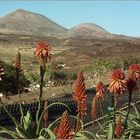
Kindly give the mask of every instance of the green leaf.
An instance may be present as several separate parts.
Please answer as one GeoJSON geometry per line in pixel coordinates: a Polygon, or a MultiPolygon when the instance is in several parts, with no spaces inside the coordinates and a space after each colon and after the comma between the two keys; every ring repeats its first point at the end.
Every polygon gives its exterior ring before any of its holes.
{"type": "Polygon", "coordinates": [[[27,139],[31,139],[32,138],[28,132],[26,132],[24,128],[20,126],[17,126],[16,129],[17,132],[21,138],[27,139]]]}
{"type": "Polygon", "coordinates": [[[53,122],[50,124],[49,124],[48,128],[51,129],[49,128],[54,127],[52,126],[59,122],[59,120],[63,117],[60,117],[58,118],[53,122]]]}
{"type": "Polygon", "coordinates": [[[34,127],[32,123],[33,123],[32,120],[31,113],[28,111],[26,115],[27,116],[24,116],[25,123],[23,120],[23,122],[25,131],[30,134],[31,137],[34,138],[35,138],[35,131],[34,127]]]}
{"type": "Polygon", "coordinates": [[[46,139],[42,136],[39,136],[38,139],[46,139]]]}
{"type": "Polygon", "coordinates": [[[0,127],[0,131],[1,135],[3,133],[5,133],[11,136],[12,138],[17,139],[18,137],[17,138],[17,133],[13,131],[8,130],[8,129],[1,126],[0,127]]]}
{"type": "Polygon", "coordinates": [[[135,127],[139,127],[140,129],[140,124],[138,123],[134,120],[132,122],[134,123],[135,127]]]}
{"type": "Polygon", "coordinates": [[[0,130],[0,134],[7,134],[11,136],[12,138],[17,139],[18,137],[16,135],[9,131],[4,130],[0,130]]]}
{"type": "Polygon", "coordinates": [[[103,127],[108,125],[109,124],[113,122],[113,120],[109,120],[102,124],[103,127]]]}
{"type": "Polygon", "coordinates": [[[134,104],[132,102],[131,104],[133,107],[136,113],[137,118],[140,119],[140,114],[138,110],[134,104]]]}
{"type": "Polygon", "coordinates": [[[135,137],[135,139],[140,139],[140,134],[136,134],[135,137]]]}
{"type": "Polygon", "coordinates": [[[97,133],[95,134],[98,139],[101,139],[100,135],[97,133]]]}
{"type": "Polygon", "coordinates": [[[107,137],[107,139],[113,139],[113,127],[112,123],[109,123],[109,127],[107,137]]]}
{"type": "Polygon", "coordinates": [[[25,123],[23,120],[24,128],[26,130],[31,127],[32,123],[32,120],[30,112],[28,111],[26,115],[25,117],[24,115],[25,121],[25,123]]]}
{"type": "Polygon", "coordinates": [[[45,108],[41,115],[39,119],[39,121],[36,132],[36,136],[38,136],[39,132],[41,129],[41,125],[43,118],[43,116],[46,111],[47,110],[49,110],[47,109],[54,105],[63,105],[64,106],[71,112],[70,108],[65,104],[60,102],[55,102],[57,103],[53,103],[47,106],[46,110],[45,108]]]}
{"type": "Polygon", "coordinates": [[[132,136],[133,132],[130,132],[128,140],[129,138],[131,140],[132,138],[132,136]]]}
{"type": "Polygon", "coordinates": [[[93,133],[92,133],[88,131],[81,131],[79,132],[87,134],[91,136],[92,136],[93,140],[94,139],[96,138],[93,133]]]}
{"type": "Polygon", "coordinates": [[[56,137],[53,132],[49,129],[48,128],[44,128],[40,131],[39,136],[40,136],[44,137],[45,139],[49,139],[52,138],[50,139],[55,139],[56,137]],[[49,134],[50,138],[48,138],[46,138],[45,135],[46,135],[49,134]],[[44,135],[44,136],[42,136],[43,130],[45,132],[44,135]]]}
{"type": "Polygon", "coordinates": [[[86,136],[79,132],[77,132],[75,138],[76,139],[88,139],[86,136]]]}

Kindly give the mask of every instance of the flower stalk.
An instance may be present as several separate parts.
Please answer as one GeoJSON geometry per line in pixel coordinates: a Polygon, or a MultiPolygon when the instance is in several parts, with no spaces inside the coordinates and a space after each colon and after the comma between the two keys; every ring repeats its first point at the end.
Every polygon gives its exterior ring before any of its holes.
{"type": "Polygon", "coordinates": [[[45,42],[38,42],[36,45],[36,49],[34,53],[35,55],[38,59],[40,66],[40,89],[39,98],[39,102],[38,109],[36,115],[36,122],[38,125],[39,121],[39,117],[41,104],[43,92],[44,80],[45,71],[46,67],[46,64],[49,60],[50,62],[51,54],[50,55],[51,48],[49,46],[48,42],[44,41],[45,42]]]}
{"type": "Polygon", "coordinates": [[[20,88],[19,85],[19,79],[21,67],[21,58],[20,53],[17,49],[16,55],[15,64],[16,78],[16,90],[18,94],[19,98],[20,106],[21,117],[25,124],[26,124],[26,122],[24,116],[22,105],[20,92],[19,89],[20,88]]]}
{"type": "Polygon", "coordinates": [[[140,77],[140,66],[136,64],[133,64],[129,67],[128,72],[128,80],[127,85],[129,94],[128,97],[129,101],[128,102],[128,109],[124,125],[124,130],[127,129],[127,125],[129,125],[127,123],[130,111],[130,108],[132,100],[132,95],[133,91],[136,87],[137,85],[137,81],[139,81],[140,77]]]}

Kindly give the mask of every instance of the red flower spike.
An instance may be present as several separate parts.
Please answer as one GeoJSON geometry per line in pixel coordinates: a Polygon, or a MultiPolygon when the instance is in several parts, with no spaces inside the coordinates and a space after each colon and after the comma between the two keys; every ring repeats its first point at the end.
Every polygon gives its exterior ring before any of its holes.
{"type": "Polygon", "coordinates": [[[51,57],[50,50],[51,52],[51,46],[50,48],[48,42],[44,41],[45,42],[41,42],[37,43],[36,47],[36,51],[34,53],[35,55],[38,59],[41,65],[43,65],[49,61],[50,61],[51,57]]]}
{"type": "Polygon", "coordinates": [[[85,87],[83,73],[81,72],[79,72],[77,76],[77,78],[75,88],[73,94],[73,101],[74,99],[77,103],[77,110],[76,110],[78,113],[80,118],[82,118],[86,113],[87,107],[86,102],[86,98],[87,96],[85,94],[85,87]]]}
{"type": "Polygon", "coordinates": [[[104,98],[104,92],[103,94],[104,90],[104,86],[102,82],[99,82],[96,87],[96,99],[100,99],[103,100],[104,98]]]}
{"type": "Polygon", "coordinates": [[[69,118],[68,111],[65,111],[62,115],[62,116],[57,132],[57,138],[60,139],[71,139],[72,137],[72,135],[70,127],[69,118]]]}
{"type": "Polygon", "coordinates": [[[117,93],[119,95],[123,93],[127,88],[127,80],[123,71],[118,69],[117,70],[113,70],[111,74],[109,88],[107,88],[111,91],[109,92],[114,94],[115,93],[117,93]]]}
{"type": "Polygon", "coordinates": [[[123,132],[123,128],[121,118],[121,116],[119,116],[118,119],[114,133],[116,137],[116,138],[120,138],[123,132]]]}
{"type": "Polygon", "coordinates": [[[137,64],[132,64],[128,69],[128,78],[131,79],[135,81],[140,80],[140,66],[137,64]]]}

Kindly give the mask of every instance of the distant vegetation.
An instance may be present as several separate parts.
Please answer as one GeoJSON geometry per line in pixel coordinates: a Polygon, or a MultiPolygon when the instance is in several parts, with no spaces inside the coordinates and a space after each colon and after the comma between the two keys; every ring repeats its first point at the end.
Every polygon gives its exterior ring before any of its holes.
{"type": "Polygon", "coordinates": [[[93,79],[97,82],[101,80],[102,78],[106,76],[106,74],[114,69],[120,69],[124,70],[124,71],[128,69],[129,66],[134,63],[137,64],[139,64],[140,62],[140,60],[137,58],[131,56],[127,56],[125,57],[119,57],[110,59],[108,58],[101,58],[101,57],[94,59],[91,66],[90,67],[86,67],[84,70],[88,72],[91,72],[93,76],[93,79]]]}
{"type": "MultiPolygon", "coordinates": [[[[52,81],[56,83],[56,85],[58,84],[62,84],[62,85],[67,83],[69,81],[73,81],[75,80],[77,76],[75,72],[70,72],[72,71],[67,72],[63,70],[59,69],[56,69],[56,65],[53,61],[52,63],[48,63],[46,67],[45,77],[45,81],[48,82],[48,81],[52,81]]],[[[32,84],[34,82],[38,84],[39,83],[39,79],[38,78],[39,74],[36,72],[32,70],[33,71],[29,71],[27,75],[27,77],[32,84]]]]}
{"type": "MultiPolygon", "coordinates": [[[[132,63],[139,64],[140,62],[140,60],[131,56],[127,56],[129,57],[120,57],[111,59],[107,58],[98,58],[94,59],[91,66],[84,69],[85,72],[89,72],[92,74],[94,82],[96,83],[101,80],[106,76],[108,72],[112,71],[113,69],[117,69],[119,68],[125,71],[126,70],[127,70],[129,65],[134,64],[132,63]]],[[[46,84],[49,80],[50,81],[55,83],[55,86],[60,85],[64,85],[68,84],[76,79],[76,72],[70,71],[65,71],[61,69],[56,69],[56,65],[58,65],[54,62],[50,63],[48,63],[46,67],[45,77],[45,82],[46,84]]],[[[16,94],[16,93],[15,72],[14,67],[10,64],[3,62],[4,67],[5,71],[6,74],[4,79],[3,82],[0,82],[0,92],[3,92],[8,94],[16,94]]],[[[28,87],[30,83],[34,83],[39,84],[40,80],[38,77],[39,77],[39,73],[35,71],[32,69],[27,72],[25,76],[23,71],[20,72],[20,89],[22,89],[24,87],[28,87]]]]}
{"type": "MultiPolygon", "coordinates": [[[[14,66],[11,64],[10,64],[3,62],[4,72],[5,70],[5,75],[3,81],[0,81],[0,92],[2,92],[9,95],[10,94],[17,94],[16,87],[16,78],[15,74],[16,75],[14,66]]],[[[21,88],[26,87],[28,86],[30,82],[25,78],[23,71],[20,72],[19,83],[20,81],[20,87],[18,88],[23,89],[21,88]]]]}

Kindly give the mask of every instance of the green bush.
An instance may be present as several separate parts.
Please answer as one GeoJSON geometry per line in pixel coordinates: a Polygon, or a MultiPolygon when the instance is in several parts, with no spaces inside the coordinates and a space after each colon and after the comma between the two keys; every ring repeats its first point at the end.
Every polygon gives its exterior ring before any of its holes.
{"type": "Polygon", "coordinates": [[[67,78],[70,80],[76,80],[77,76],[78,75],[74,72],[71,72],[67,73],[67,78]]]}
{"type": "Polygon", "coordinates": [[[63,80],[67,78],[67,74],[65,72],[61,71],[54,71],[54,78],[53,76],[54,80],[61,80],[62,79],[63,80]]]}
{"type": "Polygon", "coordinates": [[[62,80],[75,80],[77,76],[75,72],[67,72],[60,70],[56,70],[53,66],[53,64],[48,64],[46,68],[45,77],[47,81],[52,80],[52,81],[56,81],[59,80],[57,81],[62,80]]]}
{"type": "Polygon", "coordinates": [[[48,64],[46,67],[45,77],[47,81],[52,80],[53,80],[55,72],[54,71],[52,64],[48,64]]]}
{"type": "MultiPolygon", "coordinates": [[[[3,80],[1,81],[0,82],[0,92],[2,92],[9,95],[9,94],[12,95],[17,94],[16,85],[16,72],[14,67],[13,66],[13,65],[3,62],[4,72],[5,70],[5,76],[3,80]]],[[[23,71],[20,72],[19,81],[20,83],[19,88],[22,89],[23,87],[27,87],[29,84],[30,83],[29,80],[26,79],[24,75],[23,71]]]]}
{"type": "Polygon", "coordinates": [[[93,74],[94,78],[95,81],[99,81],[100,80],[104,77],[105,77],[108,72],[113,70],[114,69],[120,69],[118,68],[125,70],[127,70],[129,66],[130,65],[135,63],[136,64],[140,63],[140,60],[137,58],[130,56],[124,56],[126,57],[111,58],[113,59],[105,58],[97,58],[93,60],[92,65],[93,66],[87,67],[83,70],[91,72],[93,74]]]}
{"type": "Polygon", "coordinates": [[[27,75],[28,79],[31,83],[36,82],[34,83],[39,83],[39,77],[38,79],[39,75],[35,72],[31,71],[29,71],[27,75]]]}
{"type": "Polygon", "coordinates": [[[124,57],[120,57],[116,59],[121,65],[121,66],[123,70],[127,70],[130,65],[133,64],[139,64],[140,63],[140,59],[130,56],[126,56],[124,57]]]}

